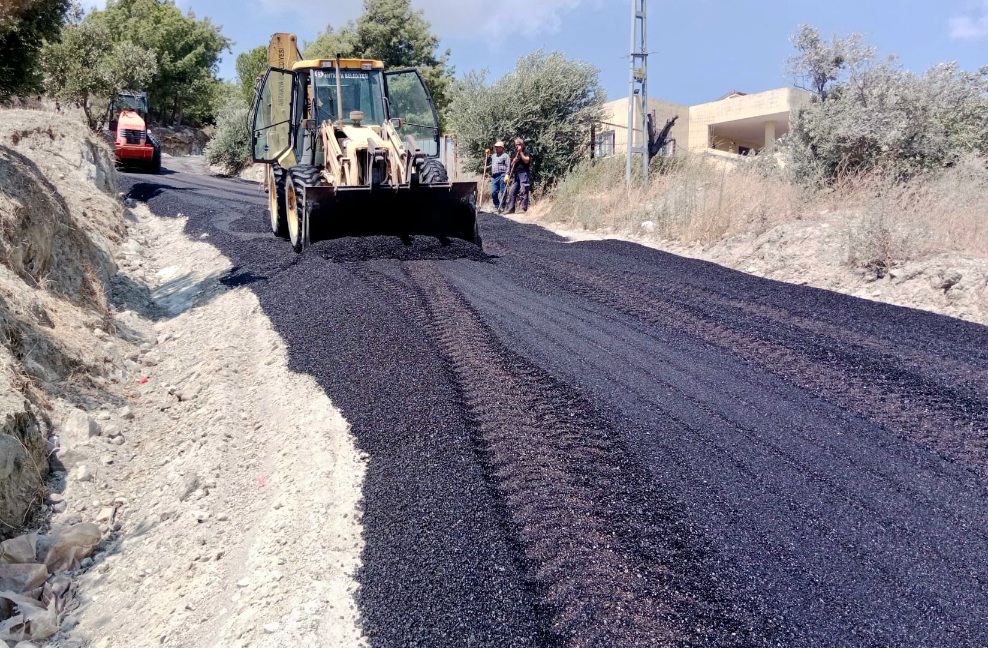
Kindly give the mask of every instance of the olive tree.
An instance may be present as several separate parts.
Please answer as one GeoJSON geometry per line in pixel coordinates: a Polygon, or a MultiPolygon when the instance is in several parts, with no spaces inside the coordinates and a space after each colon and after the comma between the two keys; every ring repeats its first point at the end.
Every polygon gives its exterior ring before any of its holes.
{"type": "Polygon", "coordinates": [[[157,121],[164,124],[201,124],[212,120],[217,102],[223,93],[217,74],[222,53],[230,48],[231,42],[209,18],[198,18],[191,9],[185,13],[171,0],[108,0],[105,11],[91,11],[92,18],[104,20],[111,30],[112,39],[116,43],[129,41],[154,52],[157,58],[157,69],[150,83],[140,89],[148,91],[150,108],[157,121]]]}
{"type": "Polygon", "coordinates": [[[126,88],[140,89],[150,82],[158,69],[154,52],[129,42],[113,42],[108,25],[97,18],[89,17],[78,24],[68,25],[63,29],[60,41],[46,43],[42,57],[46,88],[49,94],[66,102],[77,102],[84,112],[90,127],[96,129],[101,126],[107,101],[118,91],[126,88]]]}
{"type": "Polygon", "coordinates": [[[808,81],[816,96],[809,106],[793,113],[789,137],[783,149],[790,159],[789,169],[800,180],[827,182],[843,174],[882,168],[903,176],[951,165],[967,154],[988,155],[988,66],[974,72],[963,71],[954,63],[937,65],[921,75],[905,70],[894,57],[881,60],[855,36],[845,39],[835,37],[830,43],[823,43],[811,28],[804,27],[794,39],[799,54],[791,60],[792,70],[808,81]]]}
{"type": "Polygon", "coordinates": [[[457,134],[461,155],[468,159],[468,166],[479,173],[483,168],[485,151],[497,140],[510,140],[521,136],[526,142],[526,147],[533,155],[534,184],[542,189],[551,186],[588,154],[590,126],[601,119],[605,93],[599,81],[599,70],[587,62],[569,60],[562,53],[539,51],[519,59],[514,70],[492,82],[488,82],[486,71],[472,72],[453,84],[448,115],[451,128],[457,134]]]}
{"type": "Polygon", "coordinates": [[[422,10],[413,9],[411,0],[364,0],[363,12],[359,18],[338,29],[328,26],[313,42],[305,44],[304,55],[308,58],[330,58],[335,56],[371,58],[381,60],[388,69],[411,67],[419,69],[443,119],[448,101],[448,93],[454,71],[449,64],[450,50],[439,51],[439,38],[433,31],[422,10]]]}
{"type": "Polygon", "coordinates": [[[216,134],[207,145],[204,151],[204,155],[209,164],[224,166],[230,173],[236,173],[248,165],[251,160],[251,134],[248,122],[248,106],[240,96],[235,96],[228,99],[218,112],[216,120],[216,134]]]}

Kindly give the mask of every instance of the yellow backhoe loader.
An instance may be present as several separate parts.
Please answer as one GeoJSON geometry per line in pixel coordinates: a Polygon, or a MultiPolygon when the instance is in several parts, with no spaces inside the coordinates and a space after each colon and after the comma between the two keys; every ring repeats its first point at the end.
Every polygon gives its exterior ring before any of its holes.
{"type": "Polygon", "coordinates": [[[476,217],[476,182],[452,182],[438,157],[440,133],[434,103],[419,73],[413,69],[387,71],[381,61],[343,58],[302,60],[293,34],[274,34],[269,49],[269,67],[257,85],[250,118],[254,161],[268,164],[266,179],[272,232],[289,239],[296,252],[301,252],[315,235],[331,237],[354,235],[429,235],[442,239],[458,238],[481,246],[476,217]]]}

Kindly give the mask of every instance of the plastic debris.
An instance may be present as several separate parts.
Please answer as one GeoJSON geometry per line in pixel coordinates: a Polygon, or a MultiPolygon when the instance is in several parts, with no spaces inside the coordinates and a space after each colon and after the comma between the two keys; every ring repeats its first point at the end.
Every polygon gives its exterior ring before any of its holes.
{"type": "Polygon", "coordinates": [[[53,532],[45,562],[49,569],[53,572],[76,568],[82,560],[90,556],[101,539],[102,535],[98,526],[92,523],[81,523],[63,530],[57,530],[53,532]]]}

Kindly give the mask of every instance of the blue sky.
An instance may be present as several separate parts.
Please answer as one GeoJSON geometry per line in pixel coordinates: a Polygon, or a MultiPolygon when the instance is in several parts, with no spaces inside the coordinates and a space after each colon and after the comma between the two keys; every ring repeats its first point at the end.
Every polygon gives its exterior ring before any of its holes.
{"type": "MultiPolygon", "coordinates": [[[[824,35],[860,32],[883,53],[898,53],[904,66],[918,72],[942,61],[956,61],[966,70],[988,65],[988,0],[790,0],[784,3],[761,0],[649,0],[649,95],[690,105],[714,99],[732,89],[754,92],[792,84],[784,74],[785,61],[792,51],[788,38],[802,22],[816,26],[824,35]]],[[[627,94],[631,0],[413,0],[413,5],[422,8],[446,47],[450,48],[457,73],[487,67],[494,78],[512,68],[517,57],[541,48],[564,51],[568,56],[593,62],[601,69],[601,80],[610,99],[627,94]]],[[[176,0],[179,5],[222,25],[224,33],[236,42],[232,54],[225,55],[220,76],[233,79],[235,54],[266,42],[273,31],[293,31],[304,41],[312,39],[327,24],[341,25],[360,14],[362,0],[176,0]]],[[[85,0],[90,6],[102,4],[102,0],[85,0]]]]}

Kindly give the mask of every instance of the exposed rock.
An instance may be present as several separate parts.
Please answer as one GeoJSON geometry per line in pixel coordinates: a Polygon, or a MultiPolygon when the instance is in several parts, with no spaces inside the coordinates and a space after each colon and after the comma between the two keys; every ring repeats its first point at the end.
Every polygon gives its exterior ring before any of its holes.
{"type": "Polygon", "coordinates": [[[68,440],[77,444],[85,442],[86,439],[100,435],[100,426],[88,413],[80,409],[73,409],[68,415],[62,425],[61,430],[62,438],[68,440]]]}
{"type": "MultiPolygon", "coordinates": [[[[0,519],[17,523],[27,520],[32,512],[42,503],[45,491],[45,484],[49,471],[47,456],[47,442],[32,407],[17,394],[3,384],[7,377],[6,372],[0,372],[0,519]]],[[[0,525],[0,540],[16,535],[19,530],[8,525],[0,525]]]]}
{"type": "Polygon", "coordinates": [[[935,288],[942,290],[946,292],[955,287],[963,279],[963,275],[961,273],[954,270],[950,270],[942,273],[932,279],[932,283],[935,288]]]}
{"type": "Polygon", "coordinates": [[[184,501],[190,497],[198,488],[199,480],[197,473],[189,473],[182,478],[180,488],[178,494],[178,498],[180,501],[184,501]]]}
{"type": "Polygon", "coordinates": [[[210,138],[205,131],[187,126],[176,126],[170,127],[156,126],[151,128],[154,135],[160,142],[164,153],[171,156],[179,156],[200,155],[210,138]]]}

